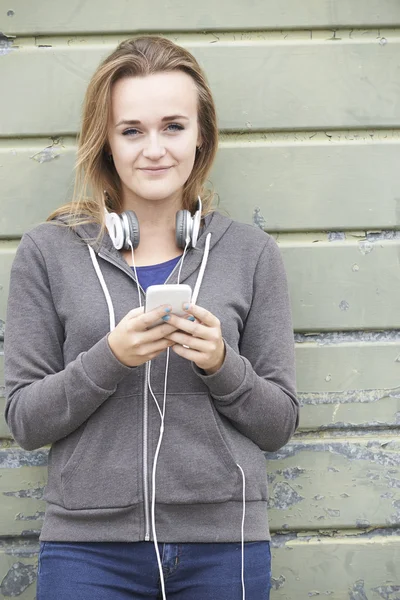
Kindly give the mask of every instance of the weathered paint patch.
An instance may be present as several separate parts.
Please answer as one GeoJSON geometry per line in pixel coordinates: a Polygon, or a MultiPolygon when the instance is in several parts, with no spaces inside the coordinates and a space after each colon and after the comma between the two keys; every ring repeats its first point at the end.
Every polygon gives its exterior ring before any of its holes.
{"type": "Polygon", "coordinates": [[[282,575],[280,575],[279,578],[277,578],[271,577],[271,585],[272,589],[277,590],[282,588],[285,584],[286,578],[282,575]]]}
{"type": "Polygon", "coordinates": [[[305,469],[295,466],[297,467],[289,467],[285,469],[276,471],[276,474],[285,476],[284,477],[284,478],[290,480],[295,479],[304,473],[305,473],[305,469]]]}
{"type": "Polygon", "coordinates": [[[349,600],[368,600],[368,596],[367,598],[364,587],[364,580],[360,579],[361,580],[356,581],[351,590],[349,590],[349,600]]]}
{"type": "Polygon", "coordinates": [[[376,593],[384,600],[398,600],[400,597],[400,585],[386,585],[373,588],[372,587],[372,591],[376,593]]]}
{"type": "Polygon", "coordinates": [[[31,498],[39,500],[43,500],[44,487],[37,487],[39,488],[28,489],[15,491],[11,491],[3,492],[3,495],[8,496],[19,498],[31,498]]]}
{"type": "Polygon", "coordinates": [[[348,302],[345,300],[344,300],[340,302],[339,306],[340,310],[345,311],[349,310],[350,306],[348,302]]]}
{"type": "Polygon", "coordinates": [[[331,242],[346,240],[346,237],[345,232],[337,231],[331,231],[333,232],[328,232],[328,241],[331,242]]]}
{"type": "Polygon", "coordinates": [[[25,466],[46,466],[48,461],[48,450],[27,451],[20,449],[2,449],[0,452],[0,468],[8,469],[24,467],[25,466]]]}
{"type": "Polygon", "coordinates": [[[15,520],[20,521],[28,521],[43,520],[45,515],[45,511],[38,511],[33,515],[27,515],[27,516],[21,513],[19,513],[15,516],[15,520]]]}
{"type": "Polygon", "coordinates": [[[0,585],[0,591],[4,597],[13,597],[21,595],[36,579],[36,568],[32,565],[26,565],[20,562],[18,562],[13,564],[3,579],[0,585]]]}
{"type": "Polygon", "coordinates": [[[360,342],[364,343],[373,342],[396,342],[400,341],[400,330],[372,331],[344,331],[320,333],[296,333],[294,336],[296,343],[315,343],[318,345],[329,345],[345,343],[360,342]]]}
{"type": "Polygon", "coordinates": [[[285,510],[294,505],[304,500],[305,498],[297,493],[287,482],[280,482],[274,485],[272,494],[269,499],[268,504],[269,508],[274,508],[282,510],[285,510]]]}
{"type": "MultiPolygon", "coordinates": [[[[382,446],[381,442],[373,440],[369,442],[365,445],[361,444],[357,444],[347,441],[322,443],[318,442],[311,444],[299,442],[299,443],[292,442],[277,452],[271,453],[266,453],[267,460],[280,460],[285,458],[292,457],[302,451],[323,452],[330,452],[333,454],[341,455],[351,460],[365,460],[385,467],[394,466],[400,466],[400,452],[386,452],[381,450],[382,446]]],[[[385,447],[391,449],[392,446],[398,446],[395,440],[390,440],[385,447]]]]}
{"type": "Polygon", "coordinates": [[[380,389],[358,390],[349,390],[337,392],[337,391],[332,392],[328,391],[318,392],[303,392],[298,394],[299,400],[302,406],[307,405],[335,404],[358,403],[366,403],[377,402],[382,399],[387,397],[394,398],[400,398],[400,388],[395,388],[393,389],[380,389]]]}
{"type": "Polygon", "coordinates": [[[12,38],[9,37],[0,32],[0,56],[8,54],[12,51],[13,47],[13,42],[12,38]]]}
{"type": "Polygon", "coordinates": [[[253,216],[252,219],[253,225],[259,228],[264,230],[266,228],[267,224],[267,223],[261,212],[261,208],[256,206],[253,212],[253,216]]]}
{"type": "Polygon", "coordinates": [[[59,150],[52,145],[45,148],[41,151],[31,156],[30,158],[40,163],[41,164],[47,162],[49,162],[59,157],[61,153],[60,150],[59,150]]]}

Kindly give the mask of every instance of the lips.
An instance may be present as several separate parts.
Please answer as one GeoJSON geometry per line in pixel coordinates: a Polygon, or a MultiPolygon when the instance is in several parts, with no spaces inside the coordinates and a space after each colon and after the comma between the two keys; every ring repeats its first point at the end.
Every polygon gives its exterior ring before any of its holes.
{"type": "Polygon", "coordinates": [[[168,167],[147,167],[141,168],[138,170],[153,171],[158,171],[167,170],[171,168],[172,167],[166,166],[168,167]]]}

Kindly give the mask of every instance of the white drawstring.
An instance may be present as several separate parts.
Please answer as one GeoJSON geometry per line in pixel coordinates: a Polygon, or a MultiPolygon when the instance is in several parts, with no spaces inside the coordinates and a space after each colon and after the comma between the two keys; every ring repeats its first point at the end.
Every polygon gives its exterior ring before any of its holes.
{"type": "Polygon", "coordinates": [[[88,246],[92,262],[100,283],[107,303],[109,314],[110,332],[114,330],[115,326],[115,315],[113,306],[111,298],[108,289],[101,271],[94,251],[90,245],[88,246]]]}
{"type": "Polygon", "coordinates": [[[211,233],[208,233],[206,239],[205,247],[204,251],[201,265],[195,286],[192,296],[191,303],[196,304],[197,299],[205,270],[208,259],[210,244],[211,237],[211,233]]]}
{"type": "Polygon", "coordinates": [[[243,485],[243,509],[241,529],[241,548],[242,558],[241,569],[242,591],[242,600],[245,600],[245,595],[244,566],[244,535],[245,513],[245,475],[243,469],[238,463],[237,466],[240,470],[242,475],[243,485]]]}

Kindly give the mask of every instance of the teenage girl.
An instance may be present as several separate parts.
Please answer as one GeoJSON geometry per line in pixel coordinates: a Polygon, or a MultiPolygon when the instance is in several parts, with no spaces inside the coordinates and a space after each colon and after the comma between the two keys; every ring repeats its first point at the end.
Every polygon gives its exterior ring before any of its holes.
{"type": "Polygon", "coordinates": [[[213,210],[205,183],[216,153],[218,140],[215,107],[205,76],[194,57],[186,50],[163,38],[150,36],[124,41],[96,70],[86,92],[78,151],[74,200],[22,237],[12,269],[6,331],[6,419],[16,441],[28,451],[50,444],[45,520],[40,537],[37,600],[115,600],[167,598],[173,600],[268,600],[270,585],[270,558],[265,451],[272,452],[286,444],[298,424],[298,404],[295,392],[294,345],[286,278],[279,251],[273,238],[259,229],[233,221],[213,210]],[[149,312],[144,312],[145,294],[149,284],[184,283],[192,288],[192,300],[183,306],[184,316],[174,315],[168,302],[149,312]]]}

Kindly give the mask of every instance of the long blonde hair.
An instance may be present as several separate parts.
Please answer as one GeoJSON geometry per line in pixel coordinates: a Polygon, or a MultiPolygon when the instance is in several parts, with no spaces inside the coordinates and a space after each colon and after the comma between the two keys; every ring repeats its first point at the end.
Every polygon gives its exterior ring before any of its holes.
{"type": "Polygon", "coordinates": [[[153,36],[142,36],[123,41],[99,66],[90,80],[84,99],[81,129],[78,140],[77,157],[75,165],[75,180],[72,201],[54,211],[47,220],[63,216],[63,222],[72,227],[85,222],[98,222],[104,229],[104,207],[119,214],[122,210],[122,189],[120,179],[113,163],[108,159],[107,144],[107,133],[111,111],[111,98],[112,86],[119,80],[126,77],[144,76],[160,72],[183,71],[193,79],[198,91],[198,116],[199,128],[202,141],[201,151],[197,150],[192,171],[183,188],[183,208],[193,212],[199,194],[203,202],[203,214],[209,213],[214,193],[205,187],[207,177],[216,155],[218,143],[218,131],[215,105],[204,73],[196,60],[190,52],[163,37],[153,36]]]}

